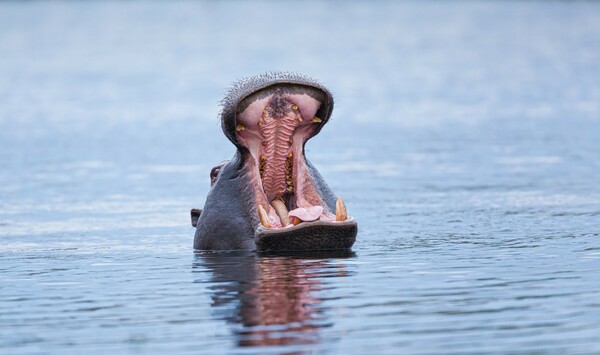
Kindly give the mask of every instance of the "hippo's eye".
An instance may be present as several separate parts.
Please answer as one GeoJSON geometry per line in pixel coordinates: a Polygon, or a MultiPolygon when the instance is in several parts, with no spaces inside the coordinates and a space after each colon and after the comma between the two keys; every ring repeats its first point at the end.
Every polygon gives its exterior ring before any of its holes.
{"type": "Polygon", "coordinates": [[[212,186],[216,181],[219,174],[220,170],[222,166],[220,165],[212,168],[210,173],[211,185],[212,186]]]}
{"type": "Polygon", "coordinates": [[[221,170],[223,167],[228,161],[229,160],[226,160],[211,169],[210,176],[211,182],[211,186],[215,183],[219,175],[221,170]]]}

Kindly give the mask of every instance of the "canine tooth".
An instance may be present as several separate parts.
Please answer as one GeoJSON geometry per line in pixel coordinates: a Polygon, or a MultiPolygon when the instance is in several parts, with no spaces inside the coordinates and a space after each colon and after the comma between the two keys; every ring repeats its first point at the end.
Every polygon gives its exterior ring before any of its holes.
{"type": "Polygon", "coordinates": [[[336,221],[343,221],[347,220],[347,213],[345,205],[342,199],[338,195],[338,198],[336,204],[336,221]]]}
{"type": "Polygon", "coordinates": [[[311,121],[314,123],[321,123],[322,121],[319,117],[315,116],[316,117],[313,117],[311,121]]]}
{"type": "Polygon", "coordinates": [[[287,156],[289,157],[287,158],[292,158],[293,157],[293,153],[294,152],[290,151],[287,156]]]}
{"type": "Polygon", "coordinates": [[[245,130],[245,126],[243,124],[239,123],[236,126],[236,131],[239,132],[245,130]]]}
{"type": "Polygon", "coordinates": [[[287,207],[286,207],[284,202],[280,199],[276,199],[271,202],[271,205],[275,210],[280,219],[282,224],[284,227],[290,224],[288,212],[287,207]]]}
{"type": "Polygon", "coordinates": [[[266,228],[268,229],[272,228],[268,215],[264,208],[260,205],[258,205],[258,212],[261,224],[266,228]]]}

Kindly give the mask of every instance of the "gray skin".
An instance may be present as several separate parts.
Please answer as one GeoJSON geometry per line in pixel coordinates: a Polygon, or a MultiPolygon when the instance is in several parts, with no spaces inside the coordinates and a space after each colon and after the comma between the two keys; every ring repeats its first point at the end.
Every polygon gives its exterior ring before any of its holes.
{"type": "MultiPolygon", "coordinates": [[[[327,89],[312,79],[297,74],[276,72],[253,77],[239,81],[229,91],[222,103],[221,124],[223,131],[227,137],[236,147],[237,151],[232,159],[217,166],[211,172],[211,187],[203,210],[192,209],[192,224],[196,229],[194,241],[194,250],[234,250],[238,249],[265,252],[313,250],[337,250],[350,249],[356,239],[357,225],[353,219],[342,222],[305,222],[291,228],[273,229],[265,229],[259,222],[255,194],[248,161],[252,158],[248,149],[238,142],[235,129],[236,125],[236,114],[241,111],[239,106],[244,99],[260,90],[267,89],[275,85],[299,88],[306,87],[323,91],[323,102],[317,114],[323,121],[311,136],[315,136],[329,119],[333,108],[333,97],[327,89]]],[[[318,192],[330,211],[335,211],[336,197],[313,165],[306,159],[309,174],[318,192]]]]}

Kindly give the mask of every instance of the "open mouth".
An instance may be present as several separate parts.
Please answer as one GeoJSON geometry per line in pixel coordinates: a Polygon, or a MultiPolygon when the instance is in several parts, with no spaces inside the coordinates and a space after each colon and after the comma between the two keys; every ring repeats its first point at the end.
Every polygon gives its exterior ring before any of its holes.
{"type": "Polygon", "coordinates": [[[263,229],[276,230],[295,229],[305,224],[318,221],[318,224],[336,224],[354,220],[347,213],[344,203],[340,197],[334,203],[322,193],[321,179],[315,180],[314,175],[318,174],[306,160],[304,154],[304,146],[307,140],[318,133],[330,114],[332,104],[327,93],[317,88],[305,85],[285,83],[272,85],[252,93],[240,100],[235,112],[235,143],[245,149],[248,154],[247,160],[251,184],[254,192],[257,217],[263,229]]]}
{"type": "Polygon", "coordinates": [[[312,79],[296,73],[282,72],[270,72],[240,80],[229,89],[222,102],[221,123],[224,134],[237,148],[233,158],[214,167],[210,172],[211,186],[203,210],[191,210],[192,225],[196,227],[194,248],[200,250],[221,250],[242,249],[253,250],[260,253],[286,251],[349,250],[356,240],[358,226],[354,218],[348,216],[344,202],[332,192],[316,169],[305,157],[305,143],[319,132],[330,118],[333,108],[333,96],[324,86],[312,79]]]}

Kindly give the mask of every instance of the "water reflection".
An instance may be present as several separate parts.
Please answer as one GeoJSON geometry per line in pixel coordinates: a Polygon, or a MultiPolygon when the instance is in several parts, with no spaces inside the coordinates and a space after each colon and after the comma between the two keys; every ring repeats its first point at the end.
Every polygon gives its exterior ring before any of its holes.
{"type": "MultiPolygon", "coordinates": [[[[345,277],[350,275],[336,259],[354,257],[354,252],[335,252],[286,255],[261,255],[245,252],[227,252],[225,253],[198,253],[193,266],[195,272],[210,273],[212,307],[218,312],[217,316],[233,325],[237,346],[259,346],[305,344],[318,343],[319,329],[332,325],[324,312],[319,294],[326,287],[324,277],[345,277]]],[[[207,282],[196,278],[195,282],[207,282]]]]}

